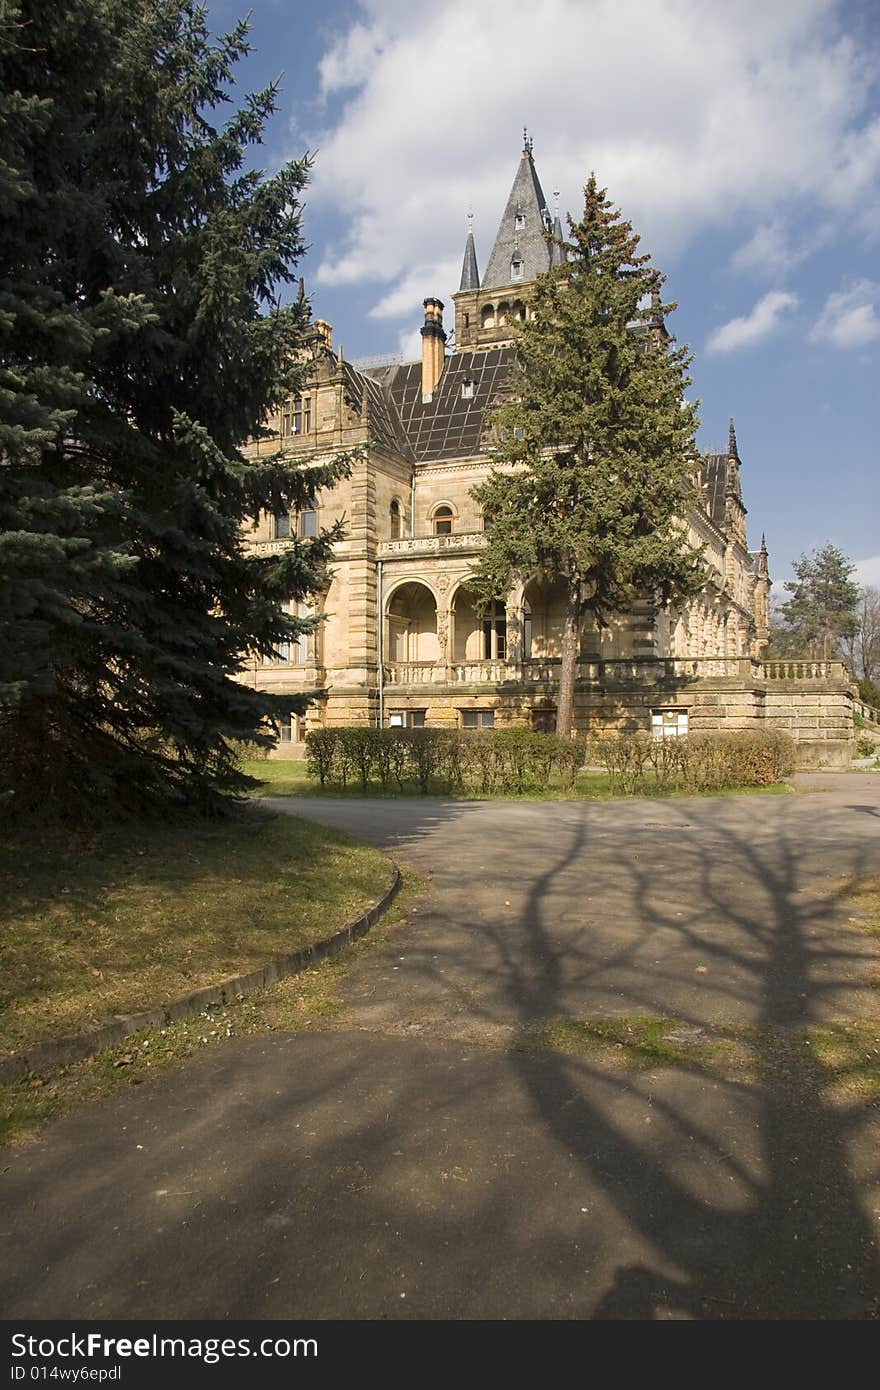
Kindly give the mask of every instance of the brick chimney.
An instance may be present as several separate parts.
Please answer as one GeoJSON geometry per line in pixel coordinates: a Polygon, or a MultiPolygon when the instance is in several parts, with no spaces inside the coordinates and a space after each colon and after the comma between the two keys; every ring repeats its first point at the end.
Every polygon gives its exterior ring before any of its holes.
{"type": "Polygon", "coordinates": [[[441,300],[434,297],[424,299],[425,321],[420,331],[422,339],[422,400],[430,400],[443,372],[444,364],[444,352],[447,335],[444,330],[442,318],[444,306],[441,300]]]}

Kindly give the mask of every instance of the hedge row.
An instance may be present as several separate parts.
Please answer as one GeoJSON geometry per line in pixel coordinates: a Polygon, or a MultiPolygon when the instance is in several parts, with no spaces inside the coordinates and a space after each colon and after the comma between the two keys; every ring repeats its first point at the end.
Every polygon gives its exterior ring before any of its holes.
{"type": "Polygon", "coordinates": [[[545,787],[554,771],[560,774],[565,785],[571,787],[584,760],[584,741],[569,740],[518,728],[477,732],[431,729],[410,730],[361,728],[329,728],[311,732],[306,737],[308,772],[324,785],[342,786],[359,781],[365,791],[371,781],[378,781],[385,792],[415,783],[423,794],[435,790],[521,793],[545,787]]]}
{"type": "Polygon", "coordinates": [[[607,771],[611,789],[628,794],[650,789],[702,791],[769,785],[782,781],[795,771],[796,749],[793,738],[784,731],[769,731],[693,734],[686,737],[655,740],[644,734],[594,741],[591,754],[607,771]]]}
{"type": "Polygon", "coordinates": [[[433,791],[521,794],[545,789],[555,773],[565,788],[573,788],[578,772],[586,765],[604,767],[612,790],[631,794],[651,790],[711,790],[771,784],[786,778],[794,769],[794,743],[787,734],[771,732],[692,735],[687,738],[656,741],[644,734],[608,739],[563,738],[519,728],[478,731],[423,729],[326,728],[308,733],[306,740],[308,772],[324,787],[358,784],[366,791],[371,783],[379,783],[385,792],[404,789],[415,784],[423,794],[433,791]]]}

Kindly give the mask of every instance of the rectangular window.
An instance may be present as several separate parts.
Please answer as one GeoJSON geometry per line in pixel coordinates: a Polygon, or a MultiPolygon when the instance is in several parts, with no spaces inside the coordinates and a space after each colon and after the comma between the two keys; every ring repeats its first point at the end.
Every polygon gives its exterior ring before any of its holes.
{"type": "Polygon", "coordinates": [[[531,711],[531,724],[533,731],[544,733],[555,733],[556,729],[556,709],[541,709],[531,711]]]}
{"type": "Polygon", "coordinates": [[[305,505],[299,514],[299,531],[301,536],[305,538],[314,538],[317,534],[317,505],[313,497],[305,505]]]}
{"type": "Polygon", "coordinates": [[[297,397],[294,402],[293,413],[293,432],[296,434],[309,433],[311,429],[311,397],[297,397]]]}
{"type": "Polygon", "coordinates": [[[282,413],[282,421],[281,432],[283,437],[289,436],[291,432],[291,413],[288,406],[282,413]]]}
{"type": "MultiPolygon", "coordinates": [[[[286,644],[288,651],[287,663],[296,665],[309,665],[309,643],[311,634],[305,632],[286,644]]],[[[283,605],[284,611],[296,617],[303,618],[312,616],[310,608],[302,601],[288,600],[283,605]]]]}
{"type": "Polygon", "coordinates": [[[688,732],[688,712],[683,710],[672,709],[668,710],[653,710],[651,715],[652,737],[656,740],[674,737],[686,736],[688,732]]]}
{"type": "Polygon", "coordinates": [[[463,729],[478,729],[493,728],[495,723],[495,711],[490,709],[461,710],[461,725],[463,729]]]}
{"type": "Polygon", "coordinates": [[[388,723],[390,728],[426,728],[426,710],[391,710],[388,716],[388,723]]]}
{"type": "Polygon", "coordinates": [[[304,736],[304,719],[300,716],[294,715],[279,724],[279,742],[284,743],[302,743],[304,736]]]}
{"type": "Polygon", "coordinates": [[[276,539],[280,539],[289,538],[291,533],[290,518],[289,513],[282,513],[275,516],[274,521],[274,531],[276,539]]]}

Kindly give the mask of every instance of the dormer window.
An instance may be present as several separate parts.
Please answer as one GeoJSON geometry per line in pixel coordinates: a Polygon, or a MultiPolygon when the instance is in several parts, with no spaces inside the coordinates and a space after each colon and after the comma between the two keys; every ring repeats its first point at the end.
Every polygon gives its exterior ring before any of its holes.
{"type": "Polygon", "coordinates": [[[461,387],[461,398],[468,400],[473,398],[475,386],[474,381],[468,378],[465,378],[461,387]]]}
{"type": "Polygon", "coordinates": [[[522,280],[523,274],[523,263],[521,259],[515,256],[511,262],[511,281],[517,281],[522,280]]]}
{"type": "Polygon", "coordinates": [[[523,213],[519,211],[516,212],[514,226],[517,231],[525,229],[525,217],[523,213]]]}

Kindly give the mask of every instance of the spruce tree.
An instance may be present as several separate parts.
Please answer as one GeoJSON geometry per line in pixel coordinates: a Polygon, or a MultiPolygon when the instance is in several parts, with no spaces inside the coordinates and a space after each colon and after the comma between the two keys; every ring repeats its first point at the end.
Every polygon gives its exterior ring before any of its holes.
{"type": "Polygon", "coordinates": [[[492,524],[475,583],[482,602],[505,595],[515,580],[561,578],[567,591],[556,730],[570,735],[581,633],[587,613],[602,627],[644,594],[661,605],[697,592],[704,579],[699,553],[689,544],[684,520],[695,497],[693,440],[696,427],[696,407],[685,399],[689,353],[669,341],[662,322],[677,306],[659,302],[664,278],[638,250],[639,238],[591,177],[586,185],[583,218],[576,224],[570,217],[565,261],[538,278],[530,302],[531,316],[515,327],[516,366],[508,400],[495,411],[495,462],[489,479],[473,491],[492,524]]]}
{"type": "Polygon", "coordinates": [[[798,654],[826,660],[838,654],[843,643],[857,633],[859,625],[858,608],[860,595],[858,586],[851,577],[855,568],[839,548],[829,542],[809,555],[804,554],[792,564],[796,578],[785,583],[785,589],[792,597],[779,608],[784,621],[786,642],[789,649],[798,654]]]}
{"type": "Polygon", "coordinates": [[[284,599],[306,599],[324,586],[335,532],[297,542],[272,558],[246,555],[241,532],[261,513],[295,510],[347,468],[343,457],[305,471],[276,454],[247,458],[244,441],[266,434],[265,419],[303,381],[308,306],[302,297],[280,306],[302,250],[299,197],[309,174],[307,157],[269,177],[245,165],[276,105],[275,87],[250,96],[221,122],[237,62],[248,50],[246,24],[215,40],[208,32],[205,10],[190,0],[22,0],[4,4],[0,24],[0,794],[7,811],[58,810],[83,802],[133,806],[172,800],[209,806],[246,783],[236,769],[235,741],[270,739],[268,722],[303,706],[296,698],[272,698],[235,680],[249,652],[267,656],[303,631],[304,622],[283,612],[284,599]]]}

